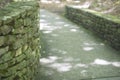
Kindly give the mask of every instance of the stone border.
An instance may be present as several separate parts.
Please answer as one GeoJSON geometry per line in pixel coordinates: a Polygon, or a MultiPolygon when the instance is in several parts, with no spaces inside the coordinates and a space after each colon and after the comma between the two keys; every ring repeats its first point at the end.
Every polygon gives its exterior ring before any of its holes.
{"type": "Polygon", "coordinates": [[[66,14],[65,12],[66,17],[70,19],[72,21],[80,25],[82,25],[86,28],[92,31],[100,37],[105,40],[105,42],[112,46],[114,48],[118,50],[120,50],[120,19],[117,18],[117,17],[109,15],[106,15],[92,10],[86,9],[82,9],[72,6],[66,6],[66,14]]]}
{"type": "Polygon", "coordinates": [[[0,9],[0,76],[1,80],[34,80],[34,75],[35,75],[37,71],[36,70],[39,64],[40,50],[40,42],[39,25],[39,5],[38,3],[33,1],[34,2],[29,1],[31,2],[14,2],[10,4],[2,9],[0,9]]]}

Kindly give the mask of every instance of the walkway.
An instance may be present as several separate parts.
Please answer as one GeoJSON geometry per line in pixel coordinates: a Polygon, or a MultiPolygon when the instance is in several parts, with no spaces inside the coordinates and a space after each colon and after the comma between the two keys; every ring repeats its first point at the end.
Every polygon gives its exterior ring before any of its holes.
{"type": "Polygon", "coordinates": [[[60,16],[49,12],[45,10],[41,10],[40,16],[40,26],[43,33],[43,39],[45,47],[46,48],[44,52],[43,50],[42,58],[40,60],[41,64],[39,72],[37,76],[36,80],[120,80],[120,55],[118,51],[116,51],[107,45],[103,43],[104,42],[89,31],[85,29],[81,26],[77,26],[77,25],[64,18],[60,16]]]}

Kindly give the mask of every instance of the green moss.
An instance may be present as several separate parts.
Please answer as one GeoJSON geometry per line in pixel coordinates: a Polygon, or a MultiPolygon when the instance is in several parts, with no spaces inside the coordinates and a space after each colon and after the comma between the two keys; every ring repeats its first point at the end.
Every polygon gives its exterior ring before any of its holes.
{"type": "Polygon", "coordinates": [[[19,2],[14,2],[0,10],[0,20],[4,20],[4,22],[11,21],[11,17],[15,17],[18,16],[16,17],[20,16],[20,12],[21,13],[27,10],[27,11],[31,9],[35,6],[38,7],[38,3],[34,1],[30,2],[21,2],[17,3],[19,2]]]}
{"type": "Polygon", "coordinates": [[[39,52],[37,52],[33,49],[38,49],[39,45],[36,43],[40,41],[35,40],[40,36],[38,34],[35,39],[35,36],[38,32],[37,30],[38,30],[37,22],[38,16],[37,18],[38,10],[38,4],[37,2],[33,2],[29,1],[31,2],[14,2],[8,5],[2,9],[0,9],[0,78],[3,80],[15,80],[19,78],[19,80],[34,80],[33,77],[35,73],[35,70],[36,66],[39,62],[39,52]],[[26,75],[28,74],[32,75],[30,76],[26,75]],[[32,50],[34,51],[32,54],[32,50]],[[34,48],[33,47],[34,45],[34,48]],[[31,49],[28,49],[29,48],[31,49]],[[28,70],[30,71],[27,71],[28,70]]]}

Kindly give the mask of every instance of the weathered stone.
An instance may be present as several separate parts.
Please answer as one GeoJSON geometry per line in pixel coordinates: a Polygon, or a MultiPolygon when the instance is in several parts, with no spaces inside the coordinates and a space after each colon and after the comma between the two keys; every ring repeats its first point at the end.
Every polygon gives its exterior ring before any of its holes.
{"type": "MultiPolygon", "coordinates": [[[[0,76],[10,76],[12,74],[8,73],[8,71],[6,69],[2,70],[4,69],[0,70],[0,76]]],[[[0,80],[1,80],[1,79],[0,78],[0,80]]],[[[3,79],[2,78],[2,80],[3,80],[3,79]]]]}
{"type": "Polygon", "coordinates": [[[2,20],[3,20],[3,24],[7,24],[11,22],[12,21],[12,17],[10,16],[4,16],[2,20]]]}
{"type": "Polygon", "coordinates": [[[5,40],[5,36],[0,36],[0,46],[4,45],[5,40]]]}
{"type": "Polygon", "coordinates": [[[22,48],[20,48],[16,50],[16,55],[14,56],[18,56],[22,54],[22,48]]]}
{"type": "Polygon", "coordinates": [[[33,31],[33,29],[29,28],[28,30],[28,27],[21,26],[20,28],[14,29],[12,30],[12,34],[24,34],[30,31],[30,30],[33,31]]]}
{"type": "Polygon", "coordinates": [[[36,39],[40,36],[39,35],[35,36],[38,32],[37,19],[38,18],[37,15],[38,14],[37,9],[39,7],[35,5],[39,5],[37,3],[33,1],[34,2],[29,1],[31,2],[14,2],[5,7],[5,9],[0,10],[0,46],[0,76],[2,80],[34,80],[35,70],[38,67],[36,66],[39,62],[38,51],[35,49],[38,49],[39,45],[40,44],[36,44],[40,41],[36,39]]]}
{"type": "Polygon", "coordinates": [[[0,62],[1,63],[3,63],[12,59],[13,57],[12,52],[8,52],[6,53],[1,57],[0,62]]]}
{"type": "Polygon", "coordinates": [[[12,49],[17,49],[21,47],[24,43],[25,42],[21,39],[17,40],[12,46],[12,49]]]}
{"type": "Polygon", "coordinates": [[[8,51],[9,47],[7,46],[8,47],[0,48],[0,57],[6,53],[8,51]]]}
{"type": "Polygon", "coordinates": [[[25,52],[26,58],[29,58],[30,55],[28,54],[30,54],[32,50],[29,46],[28,48],[25,52]]]}
{"type": "Polygon", "coordinates": [[[0,28],[2,24],[2,20],[0,20],[0,28]]]}
{"type": "Polygon", "coordinates": [[[15,22],[14,28],[18,28],[23,27],[23,19],[17,19],[15,22]]]}
{"type": "Polygon", "coordinates": [[[23,19],[26,15],[26,11],[24,11],[21,15],[21,16],[23,19]]]}
{"type": "Polygon", "coordinates": [[[16,61],[19,62],[26,58],[27,57],[23,54],[21,55],[17,57],[16,56],[16,61]]]}
{"type": "Polygon", "coordinates": [[[27,44],[23,46],[22,49],[24,52],[28,49],[28,45],[27,44]]]}
{"type": "MultiPolygon", "coordinates": [[[[12,60],[7,61],[9,66],[11,66],[15,64],[16,62],[16,58],[12,58],[12,60]]],[[[14,54],[14,53],[13,52],[13,54],[14,54]]]]}
{"type": "Polygon", "coordinates": [[[24,31],[23,27],[15,29],[12,30],[13,35],[14,34],[20,34],[23,33],[21,34],[25,33],[25,29],[24,31]]]}
{"type": "Polygon", "coordinates": [[[12,29],[12,27],[7,25],[3,25],[5,26],[0,27],[0,34],[3,34],[4,35],[9,33],[12,29]]]}
{"type": "Polygon", "coordinates": [[[7,39],[5,43],[9,45],[11,45],[11,42],[13,44],[16,40],[17,42],[17,39],[15,35],[10,35],[6,36],[7,38],[7,39]]]}
{"type": "Polygon", "coordinates": [[[13,73],[14,74],[18,71],[22,69],[27,66],[26,61],[24,60],[18,64],[15,65],[9,68],[9,72],[13,73]]]}
{"type": "Polygon", "coordinates": [[[4,64],[0,64],[0,70],[3,70],[8,68],[8,64],[6,63],[2,63],[4,64]]]}
{"type": "Polygon", "coordinates": [[[7,38],[6,42],[4,42],[8,45],[14,45],[14,44],[18,42],[16,41],[20,42],[18,41],[23,41],[25,44],[27,41],[27,34],[23,35],[24,34],[19,34],[17,35],[10,35],[6,36],[7,38]]]}
{"type": "Polygon", "coordinates": [[[8,14],[12,16],[13,20],[15,20],[15,21],[20,18],[20,12],[18,11],[15,12],[10,14],[8,14]]]}
{"type": "Polygon", "coordinates": [[[24,19],[24,26],[31,26],[32,21],[28,18],[24,19]]]}

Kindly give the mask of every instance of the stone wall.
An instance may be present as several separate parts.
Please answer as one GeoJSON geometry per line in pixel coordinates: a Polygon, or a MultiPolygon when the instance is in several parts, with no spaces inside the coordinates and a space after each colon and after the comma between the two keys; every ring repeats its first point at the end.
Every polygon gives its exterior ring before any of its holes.
{"type": "Polygon", "coordinates": [[[80,25],[84,25],[82,26],[92,31],[100,37],[105,40],[105,42],[112,46],[114,48],[118,50],[120,50],[120,19],[119,19],[114,16],[102,14],[98,12],[92,10],[86,9],[80,9],[76,7],[72,6],[66,6],[66,17],[70,19],[72,21],[80,25]]]}
{"type": "Polygon", "coordinates": [[[39,40],[40,42],[39,35],[39,24],[38,26],[39,19],[38,14],[39,10],[39,6],[37,2],[14,2],[10,4],[2,9],[0,9],[0,80],[34,80],[34,75],[36,74],[36,70],[39,63],[40,51],[40,47],[39,40]]]}
{"type": "Polygon", "coordinates": [[[0,0],[0,8],[1,8],[10,3],[11,2],[13,1],[11,0],[0,0]]]}

